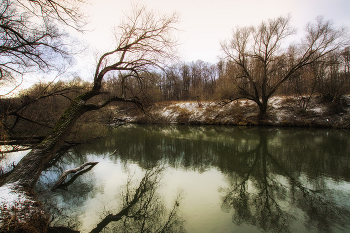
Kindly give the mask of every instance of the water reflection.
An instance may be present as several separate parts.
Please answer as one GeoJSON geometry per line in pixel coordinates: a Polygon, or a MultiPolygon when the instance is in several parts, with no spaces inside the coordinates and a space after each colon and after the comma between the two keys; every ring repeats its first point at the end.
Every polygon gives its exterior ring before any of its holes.
{"type": "Polygon", "coordinates": [[[60,185],[58,189],[52,190],[51,189],[63,171],[78,167],[86,161],[86,156],[78,156],[70,151],[63,156],[56,159],[56,163],[45,171],[44,171],[37,184],[36,189],[39,193],[39,198],[45,204],[46,208],[52,215],[52,226],[65,226],[74,229],[78,229],[82,226],[79,220],[80,216],[83,211],[82,204],[86,202],[91,198],[94,198],[101,189],[101,187],[95,177],[88,173],[93,169],[94,165],[77,174],[69,175],[66,183],[60,185]]]}
{"type": "Polygon", "coordinates": [[[185,232],[183,225],[184,221],[177,213],[180,202],[180,196],[177,197],[172,208],[168,214],[166,209],[160,197],[156,192],[158,186],[161,178],[161,173],[165,169],[157,165],[155,168],[149,169],[146,171],[144,176],[139,183],[138,187],[133,187],[133,181],[130,177],[127,183],[123,189],[121,209],[117,214],[110,213],[103,218],[91,232],[92,233],[97,233],[103,230],[108,230],[112,232],[185,232]]]}
{"type": "MultiPolygon", "coordinates": [[[[83,213],[81,206],[88,198],[102,190],[88,190],[82,187],[87,184],[78,178],[74,179],[74,186],[71,180],[64,185],[65,189],[55,189],[55,191],[44,191],[40,196],[41,200],[45,200],[46,209],[53,215],[53,221],[52,225],[54,230],[63,229],[62,226],[93,233],[102,232],[187,232],[183,226],[185,222],[178,212],[182,197],[179,192],[170,209],[167,208],[161,196],[157,193],[164,170],[164,166],[158,165],[145,171],[143,176],[138,183],[134,175],[129,173],[127,181],[125,185],[119,187],[119,190],[115,193],[113,199],[109,199],[107,203],[104,203],[103,209],[95,209],[95,215],[91,229],[83,229],[81,224],[79,224],[79,215],[83,213]]],[[[90,166],[82,175],[93,168],[90,166]]]]}
{"type": "MultiPolygon", "coordinates": [[[[211,219],[218,217],[223,220],[227,214],[232,225],[218,221],[210,227],[201,228],[202,233],[206,228],[224,232],[242,231],[250,225],[249,232],[300,232],[304,231],[333,232],[349,230],[350,208],[349,200],[350,194],[350,134],[346,131],[317,129],[240,128],[234,127],[200,126],[196,127],[180,126],[138,126],[132,125],[119,128],[111,133],[110,137],[96,141],[91,144],[74,147],[52,167],[45,173],[38,184],[38,190],[44,190],[53,184],[60,174],[62,165],[63,170],[79,166],[88,161],[99,161],[98,165],[78,178],[64,190],[54,193],[55,206],[59,206],[63,215],[73,211],[77,214],[72,222],[84,225],[83,220],[88,214],[88,206],[93,205],[99,218],[94,220],[94,227],[109,214],[116,215],[116,210],[123,209],[127,194],[116,200],[116,193],[120,193],[122,181],[128,180],[125,175],[130,167],[135,167],[139,170],[148,170],[162,163],[170,168],[164,169],[164,174],[171,173],[163,181],[167,190],[190,180],[199,178],[196,174],[215,174],[207,181],[209,189],[205,190],[213,200],[203,200],[203,205],[191,205],[186,199],[200,199],[202,193],[198,193],[198,189],[195,184],[190,187],[186,187],[184,200],[185,206],[183,214],[187,217],[186,225],[182,222],[177,229],[194,229],[193,224],[208,224],[208,221],[199,223],[190,222],[191,216],[204,212],[204,206],[216,206],[223,214],[213,211],[205,211],[211,219]],[[101,205],[95,200],[107,200],[101,205]],[[103,211],[107,204],[109,209],[103,211]],[[110,156],[116,150],[115,154],[110,156]]],[[[148,225],[141,221],[127,222],[131,220],[138,220],[137,213],[134,217],[108,225],[110,232],[114,232],[113,228],[125,226],[142,232],[142,226],[152,226],[158,229],[167,221],[156,214],[150,214],[155,218],[148,225]]],[[[174,197],[161,197],[154,192],[155,204],[146,205],[157,214],[166,208],[168,214],[175,205],[168,204],[174,201],[174,197]]],[[[77,225],[78,229],[92,229],[91,225],[87,227],[77,225]]]]}
{"type": "MultiPolygon", "coordinates": [[[[234,214],[232,220],[237,224],[247,223],[256,226],[265,231],[272,232],[291,232],[291,223],[300,216],[296,216],[295,208],[299,208],[303,212],[306,219],[304,223],[308,230],[317,229],[318,232],[331,232],[337,228],[342,229],[349,224],[350,215],[349,206],[340,206],[337,199],[338,195],[328,188],[325,176],[319,176],[316,181],[310,182],[303,180],[300,174],[304,171],[290,165],[294,164],[292,160],[286,161],[286,152],[283,157],[269,152],[269,139],[275,137],[274,132],[270,132],[265,130],[260,130],[257,134],[259,138],[259,143],[255,146],[248,149],[234,151],[230,157],[226,169],[226,175],[228,182],[228,188],[221,188],[222,198],[222,209],[225,211],[234,210],[234,214]],[[319,183],[324,184],[320,187],[319,183]]],[[[326,160],[314,162],[324,164],[326,160]]],[[[323,167],[315,173],[320,174],[323,167]]],[[[297,160],[298,154],[295,154],[294,158],[297,160]]],[[[309,167],[306,164],[300,167],[309,167]]],[[[305,153],[303,157],[310,156],[305,153]]],[[[333,172],[330,168],[327,172],[333,172]]],[[[271,151],[278,152],[272,148],[271,151]]],[[[310,170],[314,172],[316,168],[310,170]]]]}

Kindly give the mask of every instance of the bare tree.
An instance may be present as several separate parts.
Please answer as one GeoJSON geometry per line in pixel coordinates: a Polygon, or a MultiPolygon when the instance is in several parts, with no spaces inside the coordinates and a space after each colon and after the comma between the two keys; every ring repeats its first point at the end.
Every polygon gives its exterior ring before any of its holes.
{"type": "Polygon", "coordinates": [[[113,72],[117,72],[124,75],[128,79],[134,78],[142,82],[142,74],[159,67],[164,59],[172,57],[174,50],[174,42],[171,37],[171,33],[174,29],[173,25],[178,21],[176,15],[156,17],[154,13],[147,11],[144,7],[139,9],[134,9],[132,16],[127,17],[127,20],[118,28],[120,33],[116,34],[117,45],[115,49],[102,55],[97,63],[93,86],[87,91],[74,99],[61,117],[52,131],[41,143],[24,157],[18,164],[11,174],[6,178],[5,183],[14,182],[18,182],[19,186],[31,190],[36,183],[46,163],[50,160],[63,144],[66,137],[77,120],[82,115],[86,112],[102,108],[114,101],[118,101],[138,103],[137,97],[126,98],[122,96],[110,96],[102,102],[92,103],[91,99],[96,96],[104,93],[102,86],[104,76],[108,73],[113,72]]]}
{"type": "Polygon", "coordinates": [[[254,101],[258,106],[260,111],[258,117],[261,121],[267,119],[268,100],[282,84],[291,78],[297,71],[306,66],[316,62],[326,55],[344,46],[346,41],[345,33],[345,29],[336,29],[330,21],[324,21],[322,17],[318,17],[315,23],[309,23],[306,27],[306,35],[299,45],[290,45],[287,50],[282,45],[288,37],[296,32],[290,25],[290,16],[271,19],[266,22],[262,22],[259,26],[244,27],[233,30],[233,36],[231,40],[222,44],[222,48],[228,60],[233,62],[239,70],[235,75],[238,90],[234,97],[230,101],[243,98],[254,101]]]}
{"type": "Polygon", "coordinates": [[[40,18],[46,22],[50,22],[59,23],[64,25],[69,26],[81,32],[83,27],[86,23],[84,15],[80,11],[80,5],[87,2],[84,0],[16,0],[24,10],[25,11],[30,13],[38,18],[40,18]]]}
{"type": "Polygon", "coordinates": [[[70,59],[70,51],[65,40],[67,35],[59,29],[53,21],[45,20],[44,22],[26,8],[16,1],[10,0],[1,0],[0,13],[0,80],[9,80],[18,75],[22,75],[26,72],[36,70],[48,71],[55,67],[58,63],[63,64],[70,59]]]}
{"type": "Polygon", "coordinates": [[[84,24],[84,20],[78,10],[78,6],[81,0],[70,1],[62,0],[53,1],[49,0],[39,0],[35,1],[27,0],[0,0],[0,82],[12,80],[16,77],[20,76],[29,71],[49,71],[55,68],[60,69],[71,61],[72,47],[67,45],[70,44],[67,33],[60,29],[58,25],[62,24],[81,29],[84,24]]]}

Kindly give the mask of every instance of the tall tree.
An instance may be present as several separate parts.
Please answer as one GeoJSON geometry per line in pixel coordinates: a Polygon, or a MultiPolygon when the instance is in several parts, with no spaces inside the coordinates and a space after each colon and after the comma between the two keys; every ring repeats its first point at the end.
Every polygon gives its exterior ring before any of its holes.
{"type": "Polygon", "coordinates": [[[319,61],[324,56],[344,46],[346,42],[345,30],[335,28],[330,21],[324,21],[322,17],[318,17],[315,23],[307,23],[305,36],[299,45],[282,46],[286,41],[295,31],[290,25],[290,16],[271,19],[256,26],[237,28],[233,31],[232,39],[221,44],[223,50],[228,60],[234,63],[239,71],[235,75],[237,87],[237,91],[231,101],[243,98],[254,101],[259,106],[259,120],[267,120],[267,109],[269,100],[280,86],[296,74],[297,71],[306,66],[319,61]]]}
{"type": "Polygon", "coordinates": [[[88,91],[75,98],[58,121],[55,127],[49,135],[35,148],[24,157],[18,164],[11,174],[6,178],[5,183],[17,182],[18,185],[26,189],[32,189],[36,183],[45,165],[60,148],[63,144],[66,136],[79,117],[86,112],[102,108],[114,101],[133,102],[138,104],[138,100],[135,96],[128,98],[124,97],[122,93],[120,96],[110,96],[102,102],[92,103],[92,98],[101,94],[105,94],[103,87],[103,79],[107,73],[116,72],[124,76],[125,79],[129,79],[134,78],[142,82],[142,75],[160,66],[162,61],[171,57],[174,53],[174,45],[175,41],[172,40],[171,33],[177,20],[176,14],[169,16],[164,15],[156,17],[155,13],[149,12],[144,8],[134,9],[131,16],[126,17],[126,21],[120,25],[116,34],[116,48],[103,54],[98,61],[95,72],[93,85],[88,91]]]}

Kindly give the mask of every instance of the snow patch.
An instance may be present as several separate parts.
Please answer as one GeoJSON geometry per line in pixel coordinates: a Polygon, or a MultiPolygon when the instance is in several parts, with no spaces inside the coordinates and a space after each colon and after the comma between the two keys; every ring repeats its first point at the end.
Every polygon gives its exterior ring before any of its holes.
{"type": "Polygon", "coordinates": [[[276,109],[281,108],[282,106],[282,102],[284,99],[283,97],[275,96],[277,97],[272,97],[269,102],[270,106],[271,106],[276,109]]]}
{"type": "Polygon", "coordinates": [[[256,104],[255,103],[255,102],[251,100],[239,100],[236,102],[236,101],[229,103],[233,105],[236,104],[234,103],[238,103],[238,106],[245,107],[251,106],[256,104]]]}
{"type": "MultiPolygon", "coordinates": [[[[207,106],[204,106],[207,104],[204,104],[204,103],[200,105],[198,103],[192,102],[188,102],[190,103],[185,103],[177,104],[176,106],[180,107],[184,109],[187,109],[191,114],[189,120],[192,121],[202,121],[204,117],[204,113],[207,106]]],[[[208,107],[210,104],[209,102],[208,107]]]]}
{"type": "Polygon", "coordinates": [[[9,217],[11,217],[15,214],[16,210],[19,210],[27,207],[28,211],[26,214],[21,213],[23,214],[21,215],[17,214],[17,218],[19,222],[24,222],[27,220],[31,213],[38,211],[37,207],[33,207],[35,206],[33,204],[36,202],[30,198],[27,194],[19,189],[17,184],[15,183],[10,183],[4,185],[0,187],[0,225],[3,224],[4,218],[11,216],[9,217]]]}
{"type": "Polygon", "coordinates": [[[3,208],[10,209],[13,207],[17,207],[23,203],[29,200],[27,195],[23,192],[17,189],[17,185],[14,183],[9,183],[11,184],[6,184],[0,187],[0,207],[3,208]]]}
{"type": "Polygon", "coordinates": [[[19,162],[28,152],[28,150],[26,150],[24,151],[13,152],[6,154],[4,154],[2,159],[0,161],[0,174],[2,173],[6,173],[12,170],[19,162]]]}
{"type": "Polygon", "coordinates": [[[169,106],[169,107],[165,107],[161,110],[158,113],[158,114],[166,119],[171,122],[176,122],[177,116],[178,118],[179,113],[170,107],[172,107],[174,106],[169,106]]]}
{"type": "Polygon", "coordinates": [[[286,119],[291,117],[289,112],[281,110],[275,113],[276,119],[276,123],[281,123],[286,119]]]}
{"type": "Polygon", "coordinates": [[[312,111],[316,113],[322,114],[324,110],[323,109],[322,107],[319,107],[310,109],[312,111]]]}

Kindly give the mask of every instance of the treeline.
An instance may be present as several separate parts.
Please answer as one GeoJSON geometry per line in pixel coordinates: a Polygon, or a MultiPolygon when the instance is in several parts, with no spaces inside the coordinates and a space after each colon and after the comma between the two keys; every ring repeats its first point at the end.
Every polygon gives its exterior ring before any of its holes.
{"type": "MultiPolygon", "coordinates": [[[[213,64],[199,60],[194,62],[181,62],[164,68],[164,72],[147,72],[140,74],[141,79],[123,75],[117,76],[110,75],[104,82],[102,94],[95,97],[88,102],[96,103],[110,96],[120,96],[124,98],[136,97],[144,109],[156,102],[165,101],[215,101],[232,100],[241,86],[248,90],[252,88],[250,83],[244,83],[239,77],[242,68],[229,60],[222,59],[217,64],[213,64]]],[[[59,117],[75,97],[87,90],[92,84],[75,77],[73,81],[66,82],[46,83],[39,83],[26,90],[14,98],[0,100],[0,112],[3,124],[2,137],[16,138],[23,137],[44,137],[52,130],[59,117]]],[[[292,96],[297,98],[299,107],[306,109],[308,102],[312,96],[317,96],[323,103],[330,103],[337,107],[342,106],[339,102],[342,95],[350,93],[350,50],[347,46],[345,49],[329,53],[320,60],[300,69],[277,90],[275,95],[292,96]]],[[[96,123],[113,122],[114,113],[109,107],[104,109],[87,113],[81,118],[73,130],[69,140],[84,141],[88,131],[98,137],[104,130],[97,126],[96,123]],[[79,135],[79,130],[85,133],[79,135]]],[[[133,111],[138,110],[136,105],[129,103],[113,103],[133,111]]],[[[252,62],[250,66],[258,71],[257,65],[252,62]]],[[[274,76],[267,81],[275,83],[274,76]]],[[[335,108],[335,112],[340,111],[335,108]]]]}
{"type": "MultiPolygon", "coordinates": [[[[213,64],[199,60],[194,62],[181,62],[165,68],[163,73],[150,73],[144,74],[142,80],[125,79],[121,77],[112,76],[107,79],[106,84],[106,88],[110,91],[116,93],[125,93],[125,95],[133,96],[137,95],[141,98],[150,102],[165,101],[215,101],[228,100],[234,98],[239,86],[250,89],[250,83],[244,83],[239,77],[241,74],[241,67],[229,60],[221,59],[218,63],[213,64]]],[[[321,97],[324,102],[331,102],[337,100],[340,96],[350,93],[350,50],[348,46],[345,49],[333,52],[328,54],[320,60],[295,72],[292,77],[282,84],[277,90],[275,95],[292,96],[303,98],[312,95],[316,95],[321,97]]],[[[279,77],[277,73],[269,79],[267,85],[274,83],[279,77]]],[[[255,68],[258,73],[258,68],[253,66],[259,66],[253,62],[249,65],[255,68]]],[[[283,61],[294,60],[290,56],[283,61]]]]}
{"type": "Polygon", "coordinates": [[[130,77],[125,78],[123,75],[116,76],[109,76],[106,80],[105,84],[106,91],[128,97],[136,96],[140,99],[147,102],[170,101],[212,100],[215,99],[215,88],[219,77],[217,65],[199,60],[198,61],[186,63],[187,62],[181,62],[165,67],[162,72],[153,72],[143,73],[141,79],[137,80],[130,77]]]}

